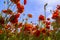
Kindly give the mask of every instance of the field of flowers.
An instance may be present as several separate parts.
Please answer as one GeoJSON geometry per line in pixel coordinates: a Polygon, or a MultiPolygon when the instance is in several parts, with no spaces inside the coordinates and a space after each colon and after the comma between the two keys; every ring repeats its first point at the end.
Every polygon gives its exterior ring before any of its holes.
{"type": "MultiPolygon", "coordinates": [[[[21,14],[23,14],[24,10],[24,6],[27,4],[27,0],[24,0],[24,4],[22,4],[21,5],[20,0],[8,0],[10,1],[5,1],[4,4],[7,2],[9,4],[7,9],[2,10],[0,14],[0,40],[60,40],[60,5],[57,5],[55,10],[52,11],[52,17],[50,18],[47,18],[46,15],[46,10],[47,2],[44,6],[44,11],[45,15],[41,15],[43,14],[39,15],[38,19],[37,23],[38,22],[36,26],[33,22],[30,22],[29,24],[28,19],[29,19],[33,17],[33,15],[31,14],[27,14],[27,18],[26,19],[22,19],[22,22],[20,22],[19,23],[18,18],[20,18],[21,14]],[[16,10],[14,13],[13,9],[12,11],[10,7],[14,6],[15,4],[16,6],[16,10]],[[53,21],[51,23],[51,18],[53,21]],[[3,14],[5,15],[2,15],[3,14]],[[24,23],[24,21],[25,21],[25,22],[24,23]],[[54,29],[51,29],[52,28],[54,29]]],[[[24,15],[25,17],[25,14],[24,15]]]]}

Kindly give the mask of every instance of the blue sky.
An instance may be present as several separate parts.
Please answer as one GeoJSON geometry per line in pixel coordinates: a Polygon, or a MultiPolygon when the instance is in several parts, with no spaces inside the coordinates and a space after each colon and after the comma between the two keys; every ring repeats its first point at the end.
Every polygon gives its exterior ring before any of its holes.
{"type": "MultiPolygon", "coordinates": [[[[37,22],[38,18],[39,15],[42,14],[44,15],[44,4],[47,3],[48,3],[47,7],[46,8],[47,10],[46,11],[47,17],[51,17],[51,13],[50,10],[52,10],[56,9],[56,5],[59,4],[60,4],[60,0],[27,0],[27,4],[25,5],[25,9],[24,13],[26,14],[31,13],[33,16],[33,18],[29,19],[29,21],[33,21],[34,23],[37,22]]],[[[6,8],[6,6],[4,7],[3,1],[5,0],[0,0],[0,12],[1,10],[6,8]]],[[[23,0],[21,0],[22,5],[23,4],[23,0]]],[[[21,17],[26,18],[24,16],[21,17]]],[[[20,19],[19,18],[19,20],[20,20],[20,19]]]]}

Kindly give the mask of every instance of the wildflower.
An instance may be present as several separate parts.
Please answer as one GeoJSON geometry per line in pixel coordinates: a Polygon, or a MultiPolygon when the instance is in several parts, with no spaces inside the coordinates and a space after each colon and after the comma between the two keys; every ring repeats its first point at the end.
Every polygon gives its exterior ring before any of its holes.
{"type": "Polygon", "coordinates": [[[57,9],[60,10],[60,5],[57,5],[57,9]]]}
{"type": "Polygon", "coordinates": [[[6,9],[8,10],[2,10],[2,12],[8,14],[12,14],[12,10],[10,9],[6,9]]]}
{"type": "Polygon", "coordinates": [[[28,17],[31,18],[32,18],[32,14],[28,14],[28,17]]]}
{"type": "Polygon", "coordinates": [[[47,21],[46,20],[46,25],[50,25],[51,23],[47,21]]]}
{"type": "Polygon", "coordinates": [[[15,19],[11,17],[10,20],[11,23],[17,23],[18,21],[18,19],[15,19]]]}
{"type": "Polygon", "coordinates": [[[48,22],[50,19],[51,18],[47,18],[48,22]]]}
{"type": "Polygon", "coordinates": [[[58,14],[58,10],[54,11],[54,12],[52,16],[52,19],[55,19],[59,17],[58,14]]]}
{"type": "Polygon", "coordinates": [[[46,33],[46,29],[44,28],[42,28],[41,31],[42,33],[46,33]]]}
{"type": "Polygon", "coordinates": [[[12,26],[8,24],[8,25],[5,26],[5,29],[7,29],[12,26]]]}
{"type": "Polygon", "coordinates": [[[54,19],[58,18],[58,14],[53,14],[52,19],[54,19]]]}
{"type": "Polygon", "coordinates": [[[3,13],[7,13],[7,10],[2,10],[3,13]]]}
{"type": "Polygon", "coordinates": [[[26,5],[27,1],[28,0],[24,0],[24,5],[26,5]]]}
{"type": "Polygon", "coordinates": [[[43,15],[40,15],[39,18],[39,20],[44,20],[45,19],[43,15]]]}
{"type": "Polygon", "coordinates": [[[41,36],[40,35],[40,30],[36,30],[35,35],[37,37],[41,36]]]}
{"type": "Polygon", "coordinates": [[[37,30],[37,27],[32,27],[32,31],[37,30]]]}
{"type": "Polygon", "coordinates": [[[49,29],[50,29],[50,25],[46,25],[46,28],[49,29]]]}
{"type": "Polygon", "coordinates": [[[18,22],[18,18],[20,14],[18,13],[19,14],[12,15],[10,18],[10,22],[13,23],[17,23],[18,22]]]}
{"type": "Polygon", "coordinates": [[[30,31],[31,28],[32,30],[32,24],[30,24],[26,23],[25,26],[25,30],[30,31]]]}
{"type": "Polygon", "coordinates": [[[0,34],[4,33],[2,32],[4,31],[0,30],[0,34]]]}
{"type": "Polygon", "coordinates": [[[16,15],[15,13],[15,18],[19,18],[20,14],[21,13],[17,13],[16,15]]]}
{"type": "Polygon", "coordinates": [[[9,0],[12,2],[16,4],[20,2],[20,0],[9,0]]]}
{"type": "Polygon", "coordinates": [[[24,10],[24,6],[19,3],[17,5],[17,9],[19,10],[16,10],[20,13],[22,13],[24,10]]]}

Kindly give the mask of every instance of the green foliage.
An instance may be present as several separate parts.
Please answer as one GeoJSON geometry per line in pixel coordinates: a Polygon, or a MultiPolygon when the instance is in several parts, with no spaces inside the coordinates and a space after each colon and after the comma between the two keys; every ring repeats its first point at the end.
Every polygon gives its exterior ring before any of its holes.
{"type": "Polygon", "coordinates": [[[2,29],[2,25],[0,25],[0,29],[2,29]]]}
{"type": "Polygon", "coordinates": [[[60,31],[56,33],[56,40],[60,40],[60,31]]]}
{"type": "Polygon", "coordinates": [[[3,34],[0,35],[0,39],[3,40],[7,40],[6,36],[7,35],[3,33],[3,34]]]}

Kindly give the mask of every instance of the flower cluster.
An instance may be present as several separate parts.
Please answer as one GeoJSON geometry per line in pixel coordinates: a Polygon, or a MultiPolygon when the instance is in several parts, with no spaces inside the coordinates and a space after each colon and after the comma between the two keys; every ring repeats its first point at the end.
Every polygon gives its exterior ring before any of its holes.
{"type": "Polygon", "coordinates": [[[26,21],[24,18],[22,22],[19,22],[18,19],[19,17],[20,19],[21,15],[24,11],[24,7],[27,3],[27,0],[24,0],[24,4],[23,6],[20,2],[20,0],[12,0],[8,1],[16,5],[16,10],[17,8],[16,12],[12,12],[14,11],[12,10],[8,7],[7,9],[3,10],[2,9],[2,14],[0,14],[0,39],[3,40],[60,40],[60,37],[56,37],[59,36],[60,34],[59,32],[59,35],[57,35],[59,31],[60,32],[60,5],[57,5],[57,9],[54,11],[53,12],[51,20],[52,19],[54,19],[54,20],[52,23],[50,20],[50,18],[47,18],[43,15],[41,15],[43,14],[39,15],[38,19],[38,23],[34,24],[36,23],[30,22],[29,24],[28,19],[28,18],[32,18],[33,16],[33,15],[29,13],[28,15],[27,13],[27,16],[26,21]],[[4,14],[5,14],[5,16],[1,15],[4,14]],[[56,27],[55,28],[55,26],[56,26],[56,27]]]}

